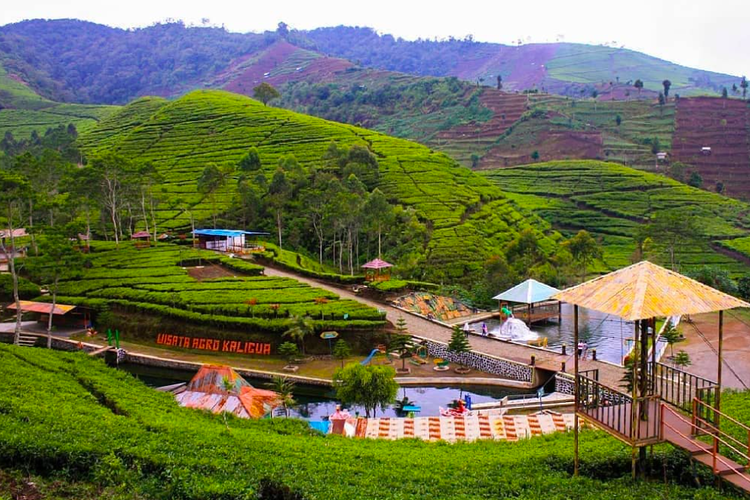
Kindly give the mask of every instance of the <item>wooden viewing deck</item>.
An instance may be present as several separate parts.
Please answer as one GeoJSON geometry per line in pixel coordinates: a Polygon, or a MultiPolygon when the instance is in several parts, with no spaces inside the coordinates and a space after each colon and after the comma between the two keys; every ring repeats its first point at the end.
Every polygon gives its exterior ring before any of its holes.
{"type": "Polygon", "coordinates": [[[690,453],[693,459],[708,466],[715,475],[750,493],[750,476],[746,473],[750,460],[750,428],[719,411],[711,405],[716,399],[718,387],[714,382],[659,363],[649,363],[647,372],[649,393],[634,400],[632,396],[599,382],[597,369],[581,372],[578,377],[578,400],[577,415],[594,426],[610,434],[628,445],[638,448],[659,443],[668,442],[690,453]],[[746,440],[742,441],[720,429],[718,423],[720,419],[730,422],[744,432],[746,440]],[[727,457],[730,452],[735,459],[727,457]]]}

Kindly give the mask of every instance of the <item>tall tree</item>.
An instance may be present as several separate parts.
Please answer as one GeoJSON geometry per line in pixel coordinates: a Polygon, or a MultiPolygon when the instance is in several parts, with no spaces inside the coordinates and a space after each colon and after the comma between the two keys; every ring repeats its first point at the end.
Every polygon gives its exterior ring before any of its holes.
{"type": "Polygon", "coordinates": [[[741,80],[740,85],[742,92],[743,99],[746,98],[747,90],[748,86],[748,82],[745,76],[743,76],[741,80]]]}
{"type": "Polygon", "coordinates": [[[284,208],[291,192],[291,188],[284,170],[281,166],[275,172],[268,189],[268,194],[269,204],[274,210],[277,232],[279,249],[283,249],[283,243],[282,232],[284,208]]]}
{"type": "Polygon", "coordinates": [[[668,102],[668,98],[671,85],[671,81],[667,79],[664,79],[662,83],[664,90],[664,97],[668,102]]]}
{"type": "Polygon", "coordinates": [[[90,165],[98,185],[101,203],[107,212],[113,229],[113,237],[117,247],[123,235],[121,218],[122,212],[127,204],[127,193],[133,181],[133,166],[128,160],[113,153],[105,153],[92,159],[90,165]]]}
{"type": "Polygon", "coordinates": [[[22,314],[19,293],[19,274],[20,266],[17,260],[19,250],[15,232],[22,223],[23,215],[23,210],[27,205],[28,198],[32,195],[28,181],[18,174],[0,169],[0,203],[5,221],[5,228],[6,234],[0,240],[0,248],[8,264],[13,286],[13,297],[16,308],[16,323],[14,333],[14,344],[19,344],[20,339],[22,314]]]}
{"type": "Polygon", "coordinates": [[[53,320],[53,312],[56,306],[60,277],[75,278],[82,269],[84,262],[83,256],[74,246],[75,239],[68,238],[63,231],[53,231],[44,235],[40,244],[41,255],[32,261],[32,272],[38,277],[40,282],[48,284],[52,300],[47,325],[47,348],[51,348],[53,320]]]}
{"type": "Polygon", "coordinates": [[[395,220],[393,208],[388,202],[384,194],[376,187],[369,196],[364,206],[364,212],[369,220],[371,228],[376,230],[378,238],[378,258],[382,257],[382,235],[383,229],[391,226],[395,220]]]}
{"type": "Polygon", "coordinates": [[[650,219],[648,233],[652,240],[663,247],[668,254],[670,266],[672,270],[676,270],[676,252],[681,245],[701,239],[701,233],[696,223],[696,217],[682,210],[666,210],[658,213],[650,219]]]}
{"type": "Polygon", "coordinates": [[[503,80],[501,75],[499,73],[497,76],[497,90],[502,90],[503,86],[503,80]]]}
{"type": "Polygon", "coordinates": [[[585,281],[588,266],[596,259],[602,257],[602,249],[596,240],[586,230],[580,230],[574,237],[564,243],[564,244],[570,252],[574,260],[579,264],[581,271],[581,282],[585,281]]]}
{"type": "Polygon", "coordinates": [[[265,106],[272,100],[280,97],[280,94],[276,88],[265,82],[253,88],[253,96],[257,99],[261,101],[265,106]]]}
{"type": "Polygon", "coordinates": [[[226,184],[227,175],[219,169],[216,164],[210,163],[205,167],[197,181],[197,191],[208,196],[211,202],[213,227],[216,228],[217,222],[217,207],[216,198],[218,191],[226,184]]]}
{"type": "Polygon", "coordinates": [[[636,79],[634,83],[634,87],[636,88],[638,92],[638,96],[640,97],[642,89],[643,89],[644,85],[643,81],[639,79],[636,79]]]}

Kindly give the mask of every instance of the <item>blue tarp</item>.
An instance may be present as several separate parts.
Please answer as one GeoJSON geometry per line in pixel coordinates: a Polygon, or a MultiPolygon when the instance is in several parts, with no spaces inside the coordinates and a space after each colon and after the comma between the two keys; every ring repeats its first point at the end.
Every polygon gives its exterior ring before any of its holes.
{"type": "Polygon", "coordinates": [[[529,304],[547,301],[555,294],[561,291],[557,289],[533,279],[529,279],[492,298],[495,300],[508,302],[529,304]]]}
{"type": "Polygon", "coordinates": [[[310,421],[308,422],[311,428],[320,432],[324,434],[328,434],[330,423],[329,421],[310,421]]]}
{"type": "Polygon", "coordinates": [[[213,236],[234,237],[238,237],[242,235],[269,235],[269,232],[255,231],[232,230],[228,229],[196,229],[193,233],[197,236],[213,236]]]}

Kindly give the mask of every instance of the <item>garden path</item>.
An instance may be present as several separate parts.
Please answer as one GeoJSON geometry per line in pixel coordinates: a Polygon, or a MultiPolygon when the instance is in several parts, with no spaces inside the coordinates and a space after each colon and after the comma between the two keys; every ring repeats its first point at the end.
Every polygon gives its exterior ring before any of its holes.
{"type": "MultiPolygon", "coordinates": [[[[413,335],[445,343],[450,341],[451,329],[418,316],[408,313],[384,303],[363,297],[353,292],[349,288],[336,286],[285,270],[266,266],[265,275],[273,276],[288,277],[337,294],[342,298],[354,300],[385,311],[387,320],[395,325],[399,317],[403,317],[409,332],[413,335]]],[[[566,371],[572,374],[574,361],[572,354],[564,356],[550,351],[501,341],[473,334],[469,340],[473,351],[529,365],[531,356],[536,356],[536,366],[551,371],[560,371],[563,361],[566,365],[566,371]]],[[[589,360],[580,360],[580,370],[599,369],[601,382],[612,387],[618,387],[624,373],[623,369],[607,363],[589,360]]]]}

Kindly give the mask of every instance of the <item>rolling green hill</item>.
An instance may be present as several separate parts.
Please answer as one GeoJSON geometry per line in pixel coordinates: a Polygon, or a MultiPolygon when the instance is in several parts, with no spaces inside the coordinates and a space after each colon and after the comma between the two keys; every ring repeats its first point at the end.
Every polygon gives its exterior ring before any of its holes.
{"type": "Polygon", "coordinates": [[[19,139],[28,139],[33,131],[42,136],[46,130],[61,125],[66,126],[72,123],[81,132],[93,127],[100,120],[112,113],[117,108],[113,106],[58,103],[42,97],[19,80],[11,77],[0,63],[0,138],[9,132],[19,139]]]}
{"type": "MultiPolygon", "coordinates": [[[[343,500],[424,498],[441,499],[519,498],[560,500],[565,499],[638,498],[646,500],[668,498],[677,500],[735,498],[730,492],[651,481],[630,480],[630,449],[602,432],[584,431],[581,435],[581,478],[573,478],[573,435],[558,434],[511,443],[487,441],[452,445],[411,440],[391,441],[323,436],[311,430],[305,422],[291,419],[240,420],[229,415],[227,427],[221,416],[177,406],[171,394],[153,390],[126,373],[106,368],[103,363],[85,355],[0,345],[0,377],[7,382],[0,386],[0,469],[38,476],[43,487],[78,493],[77,498],[222,499],[278,498],[343,500]]],[[[666,447],[655,447],[654,459],[677,473],[671,477],[687,485],[690,480],[686,457],[666,447]]],[[[5,494],[0,480],[0,497],[5,494]]]]}
{"type": "MultiPolygon", "coordinates": [[[[485,177],[498,185],[520,206],[533,211],[565,234],[584,228],[597,236],[603,244],[604,255],[602,272],[627,266],[635,250],[634,237],[638,228],[652,217],[669,210],[694,219],[706,242],[680,247],[677,259],[681,268],[688,270],[705,265],[718,265],[735,275],[743,275],[749,271],[748,265],[738,260],[720,253],[719,246],[734,248],[747,239],[750,222],[748,216],[750,205],[736,200],[688,186],[663,176],[632,169],[618,164],[593,161],[557,161],[481,172],[485,177]]],[[[665,255],[655,246],[647,257],[665,262],[665,255]]]]}
{"type": "MultiPolygon", "coordinates": [[[[80,137],[80,146],[91,157],[103,151],[112,151],[142,163],[150,162],[163,177],[162,187],[165,199],[156,210],[160,228],[185,228],[190,225],[187,209],[175,206],[173,201],[180,198],[190,205],[190,213],[198,220],[209,221],[212,205],[208,199],[197,191],[197,180],[208,163],[232,170],[250,147],[258,148],[264,174],[270,179],[282,157],[293,155],[305,169],[324,165],[323,158],[332,141],[342,146],[364,145],[376,156],[379,166],[378,187],[392,203],[413,209],[429,233],[418,260],[423,263],[425,277],[461,279],[480,269],[483,261],[496,254],[523,229],[546,230],[548,225],[531,214],[522,215],[502,191],[481,177],[442,154],[417,144],[361,129],[266,106],[246,97],[219,91],[197,91],[175,101],[143,99],[134,102],[80,137]]],[[[216,200],[219,210],[228,210],[236,195],[236,183],[228,182],[216,200]]],[[[544,251],[553,252],[557,243],[548,237],[542,237],[544,251]]]]}

